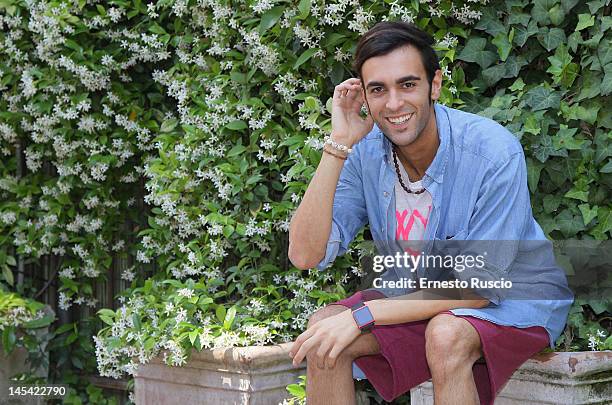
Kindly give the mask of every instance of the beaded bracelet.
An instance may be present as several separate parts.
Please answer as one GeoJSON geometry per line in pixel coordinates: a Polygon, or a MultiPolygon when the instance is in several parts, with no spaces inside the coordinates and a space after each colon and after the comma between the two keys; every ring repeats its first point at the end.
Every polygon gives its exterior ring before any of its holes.
{"type": "Polygon", "coordinates": [[[347,158],[346,156],[342,156],[336,153],[332,152],[324,147],[323,150],[323,152],[327,153],[335,157],[343,160],[347,160],[347,158]]]}
{"type": "Polygon", "coordinates": [[[324,141],[325,139],[325,144],[329,144],[330,145],[335,149],[349,154],[352,153],[352,148],[350,148],[345,145],[337,143],[336,142],[332,140],[330,136],[325,136],[324,141]]]}

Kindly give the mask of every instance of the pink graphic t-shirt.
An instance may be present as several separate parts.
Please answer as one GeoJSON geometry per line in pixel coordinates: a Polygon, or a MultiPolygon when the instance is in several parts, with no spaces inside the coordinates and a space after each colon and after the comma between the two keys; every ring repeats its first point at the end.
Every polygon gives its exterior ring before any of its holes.
{"type": "MultiPolygon", "coordinates": [[[[419,194],[407,193],[402,187],[398,179],[396,179],[395,186],[396,216],[397,225],[395,239],[399,241],[418,241],[423,240],[432,205],[432,199],[431,195],[427,190],[419,194]]],[[[409,182],[409,177],[401,163],[400,166],[400,172],[404,183],[410,190],[417,191],[423,188],[421,181],[413,182],[409,182]]],[[[418,255],[420,249],[415,249],[415,244],[408,245],[404,249],[409,253],[418,255]]]]}

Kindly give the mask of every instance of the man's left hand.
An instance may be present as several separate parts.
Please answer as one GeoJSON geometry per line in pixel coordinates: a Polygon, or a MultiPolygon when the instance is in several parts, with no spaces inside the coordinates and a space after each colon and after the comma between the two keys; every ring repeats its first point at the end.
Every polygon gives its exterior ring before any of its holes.
{"type": "Polygon", "coordinates": [[[293,359],[293,365],[296,366],[302,362],[308,353],[315,351],[316,355],[317,368],[333,368],[340,353],[354,341],[361,333],[353,317],[350,308],[340,313],[322,320],[318,322],[298,336],[292,347],[289,354],[293,359]]]}

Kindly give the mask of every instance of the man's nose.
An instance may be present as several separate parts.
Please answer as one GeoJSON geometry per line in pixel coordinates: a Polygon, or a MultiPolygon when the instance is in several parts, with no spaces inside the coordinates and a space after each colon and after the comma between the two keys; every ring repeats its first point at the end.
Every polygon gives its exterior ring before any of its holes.
{"type": "Polygon", "coordinates": [[[391,111],[396,111],[400,109],[403,105],[403,100],[398,92],[393,89],[389,91],[389,97],[386,104],[386,108],[391,111]]]}

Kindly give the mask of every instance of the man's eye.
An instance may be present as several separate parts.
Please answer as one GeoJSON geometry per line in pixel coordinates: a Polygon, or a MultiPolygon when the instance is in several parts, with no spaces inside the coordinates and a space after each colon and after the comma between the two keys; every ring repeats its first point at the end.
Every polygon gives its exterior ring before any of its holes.
{"type": "Polygon", "coordinates": [[[376,87],[372,89],[372,92],[375,93],[380,92],[378,91],[383,89],[381,87],[376,87]]]}
{"type": "Polygon", "coordinates": [[[403,84],[407,87],[413,87],[415,84],[412,82],[406,82],[403,84]]]}

